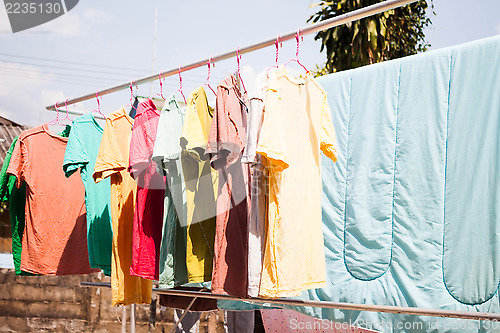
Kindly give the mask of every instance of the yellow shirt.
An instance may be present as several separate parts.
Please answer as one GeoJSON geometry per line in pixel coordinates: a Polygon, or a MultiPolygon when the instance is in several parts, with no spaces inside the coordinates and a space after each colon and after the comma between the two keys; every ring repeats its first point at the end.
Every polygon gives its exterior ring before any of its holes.
{"type": "Polygon", "coordinates": [[[186,191],[187,229],[186,263],[189,283],[196,283],[211,281],[213,260],[215,232],[216,199],[218,184],[218,173],[210,165],[210,161],[204,153],[207,143],[213,115],[213,109],[209,106],[205,92],[201,86],[191,94],[188,100],[180,143],[182,148],[181,157],[181,162],[186,191]]]}
{"type": "Polygon", "coordinates": [[[112,305],[128,305],[134,303],[151,303],[152,281],[130,275],[130,268],[132,261],[132,239],[133,221],[137,184],[127,171],[129,157],[130,141],[133,123],[133,119],[128,116],[123,109],[107,116],[104,130],[97,159],[95,165],[93,176],[95,181],[98,182],[107,177],[111,177],[111,209],[113,234],[111,276],[112,298],[112,305]]]}
{"type": "Polygon", "coordinates": [[[321,210],[321,202],[320,149],[330,158],[336,162],[336,140],[326,94],[309,73],[301,78],[291,77],[281,66],[276,72],[270,75],[264,117],[256,152],[265,156],[269,163],[269,198],[267,236],[264,247],[263,268],[259,296],[272,298],[297,296],[304,290],[323,287],[325,282],[325,260],[321,210]]]}

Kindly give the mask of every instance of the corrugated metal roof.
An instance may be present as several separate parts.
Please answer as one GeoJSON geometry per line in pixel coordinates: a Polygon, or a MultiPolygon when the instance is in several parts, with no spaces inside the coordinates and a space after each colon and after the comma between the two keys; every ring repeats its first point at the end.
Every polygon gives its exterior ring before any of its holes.
{"type": "Polygon", "coordinates": [[[13,141],[16,136],[20,135],[20,133],[30,128],[29,127],[16,123],[10,120],[0,116],[0,165],[3,165],[4,160],[7,152],[13,141]]]}

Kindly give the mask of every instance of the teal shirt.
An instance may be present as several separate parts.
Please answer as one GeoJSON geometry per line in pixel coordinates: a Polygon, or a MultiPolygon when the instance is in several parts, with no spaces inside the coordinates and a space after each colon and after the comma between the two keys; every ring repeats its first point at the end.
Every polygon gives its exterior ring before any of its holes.
{"type": "Polygon", "coordinates": [[[101,268],[106,275],[111,275],[112,232],[110,207],[110,182],[109,178],[102,181],[96,184],[93,179],[92,175],[100,145],[103,129],[97,122],[91,112],[74,119],[65,154],[63,169],[67,178],[79,168],[85,190],[85,197],[87,216],[87,237],[89,260],[91,268],[101,268]]]}

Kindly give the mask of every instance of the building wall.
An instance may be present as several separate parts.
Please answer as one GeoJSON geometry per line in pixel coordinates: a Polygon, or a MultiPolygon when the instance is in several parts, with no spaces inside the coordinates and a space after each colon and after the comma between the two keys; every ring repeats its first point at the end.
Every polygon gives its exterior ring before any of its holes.
{"type": "MultiPolygon", "coordinates": [[[[111,297],[110,288],[81,287],[80,282],[109,282],[109,277],[104,277],[96,274],[73,276],[16,276],[12,269],[0,269],[0,332],[122,332],[122,325],[123,307],[114,307],[110,305],[111,297]]],[[[136,332],[169,332],[173,326],[173,309],[163,309],[153,301],[156,306],[146,305],[136,305],[136,332]]],[[[203,312],[201,318],[200,332],[223,332],[222,322],[223,318],[223,311],[203,312]]],[[[125,307],[127,311],[126,331],[130,332],[130,307],[125,307]]]]}

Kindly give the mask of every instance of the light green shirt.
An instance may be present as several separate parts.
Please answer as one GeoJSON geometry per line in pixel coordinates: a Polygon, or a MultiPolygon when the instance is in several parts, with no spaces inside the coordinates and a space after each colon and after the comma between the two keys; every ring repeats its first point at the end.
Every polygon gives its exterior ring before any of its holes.
{"type": "Polygon", "coordinates": [[[167,177],[167,188],[165,192],[163,232],[160,253],[160,271],[159,282],[161,287],[168,288],[183,284],[188,282],[186,263],[186,215],[186,199],[184,182],[181,163],[181,148],[179,143],[182,132],[184,115],[180,109],[175,99],[172,95],[166,101],[160,116],[152,159],[157,163],[159,172],[167,177]]]}

